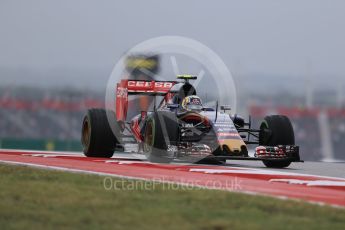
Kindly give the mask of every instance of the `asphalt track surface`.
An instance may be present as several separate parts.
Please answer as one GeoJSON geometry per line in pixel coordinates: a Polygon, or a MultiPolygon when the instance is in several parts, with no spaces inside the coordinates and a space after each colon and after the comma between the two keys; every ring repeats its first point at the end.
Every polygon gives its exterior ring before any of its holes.
{"type": "Polygon", "coordinates": [[[292,163],[288,168],[280,169],[267,169],[261,161],[227,161],[227,166],[254,168],[265,170],[285,172],[290,172],[304,174],[323,176],[336,177],[345,179],[345,162],[314,162],[292,163]]]}
{"type": "Polygon", "coordinates": [[[263,166],[262,162],[258,161],[229,161],[224,165],[203,165],[176,163],[174,164],[154,164],[146,161],[144,156],[136,154],[130,154],[118,153],[112,159],[96,158],[88,158],[79,153],[55,152],[12,150],[0,150],[0,163],[12,164],[83,173],[90,173],[100,175],[161,182],[213,189],[217,189],[256,195],[263,195],[275,197],[283,199],[295,199],[325,205],[324,204],[345,208],[345,163],[326,163],[316,162],[294,163],[287,169],[268,169],[263,166]]]}
{"type": "MultiPolygon", "coordinates": [[[[227,160],[226,165],[222,165],[224,166],[235,167],[252,168],[273,171],[288,172],[313,175],[324,176],[343,178],[345,179],[345,161],[327,162],[314,162],[310,161],[293,163],[287,168],[279,169],[271,169],[273,168],[268,169],[261,161],[256,161],[234,160],[227,160]]],[[[127,157],[131,158],[131,157],[140,159],[145,160],[145,158],[139,154],[127,153],[124,152],[120,153],[121,152],[114,154],[114,157],[127,157]]]]}
{"type": "MultiPolygon", "coordinates": [[[[235,167],[252,168],[273,171],[288,172],[313,175],[324,176],[343,178],[345,179],[345,161],[327,162],[314,162],[310,161],[293,163],[287,168],[279,169],[269,169],[260,161],[256,161],[234,160],[227,160],[226,165],[222,165],[224,166],[235,167]]],[[[123,153],[118,153],[113,156],[116,157],[122,157],[124,156],[136,158],[144,160],[145,158],[139,154],[127,153],[121,152],[123,153]]]]}

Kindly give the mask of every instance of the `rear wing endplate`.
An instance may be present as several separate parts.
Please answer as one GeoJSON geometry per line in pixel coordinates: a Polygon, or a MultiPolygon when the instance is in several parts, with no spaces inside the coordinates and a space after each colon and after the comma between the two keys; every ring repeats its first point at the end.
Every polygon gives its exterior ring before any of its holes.
{"type": "Polygon", "coordinates": [[[117,83],[116,92],[116,117],[117,121],[125,121],[127,116],[128,104],[128,95],[137,95],[160,96],[164,96],[169,92],[171,87],[177,83],[176,81],[156,81],[138,80],[134,80],[127,79],[119,81],[121,83],[117,83]]]}

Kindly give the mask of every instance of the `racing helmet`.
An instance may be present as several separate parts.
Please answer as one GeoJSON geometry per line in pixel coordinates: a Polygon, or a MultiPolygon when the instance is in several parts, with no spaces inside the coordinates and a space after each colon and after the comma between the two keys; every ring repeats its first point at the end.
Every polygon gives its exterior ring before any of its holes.
{"type": "Polygon", "coordinates": [[[202,109],[203,108],[201,99],[197,96],[196,95],[192,95],[184,98],[181,105],[182,105],[182,108],[188,111],[201,111],[202,109]]]}

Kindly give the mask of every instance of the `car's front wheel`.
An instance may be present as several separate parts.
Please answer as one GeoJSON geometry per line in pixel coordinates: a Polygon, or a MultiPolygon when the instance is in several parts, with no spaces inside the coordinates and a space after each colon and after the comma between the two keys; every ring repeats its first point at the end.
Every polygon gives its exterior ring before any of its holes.
{"type": "Polygon", "coordinates": [[[145,128],[144,137],[143,150],[147,157],[149,161],[159,163],[170,163],[173,159],[173,148],[176,143],[177,138],[178,134],[178,124],[177,119],[174,113],[163,111],[158,111],[151,116],[147,119],[145,128]]]}
{"type": "MultiPolygon", "coordinates": [[[[259,145],[266,146],[289,145],[294,145],[295,143],[294,131],[291,123],[288,117],[281,115],[272,115],[270,116],[266,116],[260,126],[259,141],[259,145]]],[[[291,164],[291,160],[263,160],[264,166],[271,168],[282,168],[287,167],[291,164]]]]}

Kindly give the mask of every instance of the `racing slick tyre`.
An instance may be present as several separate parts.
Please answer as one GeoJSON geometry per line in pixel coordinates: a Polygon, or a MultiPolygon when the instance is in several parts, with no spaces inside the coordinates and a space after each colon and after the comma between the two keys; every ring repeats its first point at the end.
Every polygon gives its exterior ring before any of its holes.
{"type": "MultiPolygon", "coordinates": [[[[117,141],[115,136],[112,131],[107,118],[107,112],[103,109],[89,109],[87,113],[84,118],[82,126],[82,132],[81,143],[82,141],[84,155],[88,157],[95,157],[108,158],[112,157],[116,147],[117,141]]],[[[115,114],[109,111],[114,118],[115,121],[115,114]]]]}
{"type": "Polygon", "coordinates": [[[143,149],[149,161],[157,163],[170,163],[173,159],[174,149],[173,151],[172,146],[176,146],[176,141],[178,137],[178,121],[175,113],[170,112],[166,111],[158,111],[148,118],[144,134],[144,140],[143,149]]]}
{"type": "MultiPolygon", "coordinates": [[[[290,121],[288,117],[281,115],[272,115],[270,116],[266,116],[260,126],[259,141],[259,145],[266,146],[289,145],[294,145],[295,143],[294,131],[290,121]]],[[[271,168],[282,168],[287,167],[291,164],[291,160],[263,160],[264,166],[271,168]]]]}

